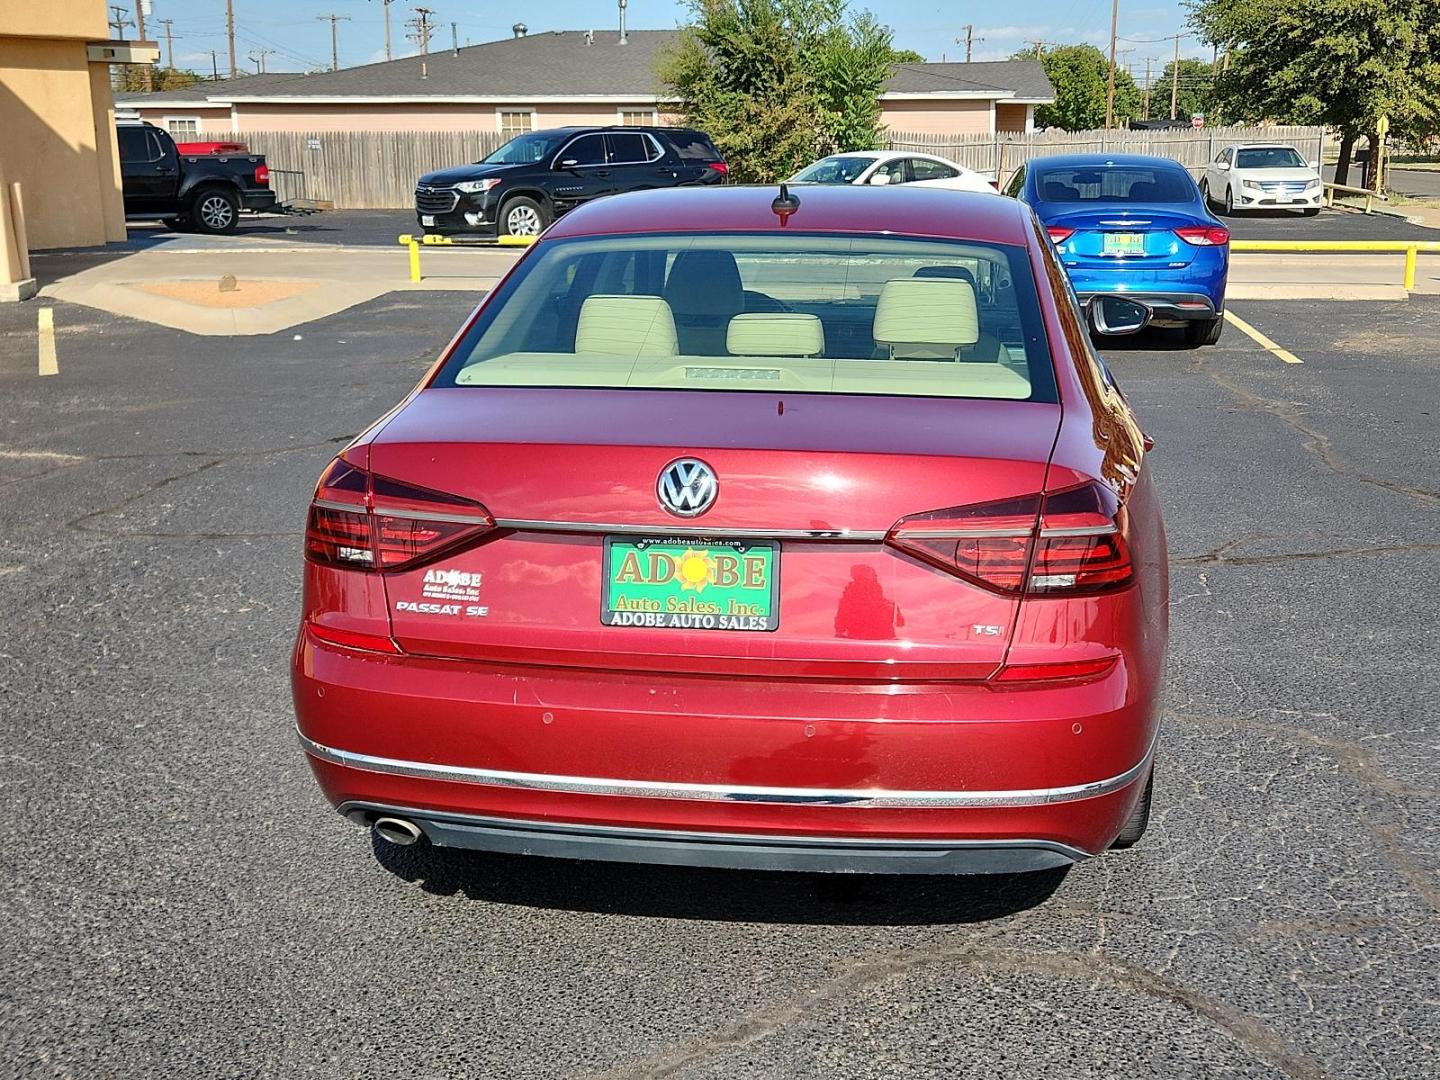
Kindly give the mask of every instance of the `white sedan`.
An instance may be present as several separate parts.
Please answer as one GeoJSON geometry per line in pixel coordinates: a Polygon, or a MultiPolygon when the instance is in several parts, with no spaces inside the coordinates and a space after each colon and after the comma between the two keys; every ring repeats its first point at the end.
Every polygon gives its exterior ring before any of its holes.
{"type": "Polygon", "coordinates": [[[1292,208],[1301,210],[1307,217],[1318,214],[1323,202],[1323,185],[1318,162],[1308,161],[1292,146],[1280,144],[1237,144],[1225,147],[1208,166],[1199,184],[1208,203],[1222,205],[1227,215],[1246,209],[1292,208]]]}
{"type": "Polygon", "coordinates": [[[992,193],[996,190],[995,180],[955,162],[934,155],[901,151],[864,151],[831,155],[812,164],[788,179],[788,184],[829,184],[878,185],[911,184],[917,186],[992,193]]]}

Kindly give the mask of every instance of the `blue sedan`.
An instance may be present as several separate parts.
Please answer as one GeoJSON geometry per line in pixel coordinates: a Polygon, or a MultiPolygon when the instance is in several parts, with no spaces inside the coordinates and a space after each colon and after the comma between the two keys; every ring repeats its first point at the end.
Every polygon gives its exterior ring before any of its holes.
{"type": "Polygon", "coordinates": [[[1013,175],[1004,191],[1031,206],[1053,241],[1079,301],[1085,305],[1095,296],[1121,295],[1149,308],[1151,325],[1182,327],[1191,346],[1215,344],[1221,336],[1229,257],[1229,231],[1209,211],[1196,184],[1184,167],[1171,160],[1147,156],[1083,154],[1043,157],[1030,160],[1013,175]]]}

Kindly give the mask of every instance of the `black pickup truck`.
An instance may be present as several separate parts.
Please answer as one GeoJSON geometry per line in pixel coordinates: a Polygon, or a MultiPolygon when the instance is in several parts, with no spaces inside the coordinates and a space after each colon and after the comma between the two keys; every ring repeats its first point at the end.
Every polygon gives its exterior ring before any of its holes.
{"type": "Polygon", "coordinates": [[[171,228],[209,233],[233,233],[241,210],[261,211],[275,209],[278,200],[269,186],[269,170],[262,155],[196,156],[181,155],[168,131],[143,122],[122,122],[116,125],[126,217],[158,218],[171,228]]]}

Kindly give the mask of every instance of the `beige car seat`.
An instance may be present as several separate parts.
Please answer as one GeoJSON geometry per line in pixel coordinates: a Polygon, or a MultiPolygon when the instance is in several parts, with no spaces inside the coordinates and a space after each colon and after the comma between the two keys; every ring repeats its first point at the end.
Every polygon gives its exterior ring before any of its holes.
{"type": "Polygon", "coordinates": [[[678,345],[675,321],[669,305],[659,296],[595,294],[586,298],[580,310],[576,333],[575,352],[628,357],[661,357],[678,355],[678,345]]]}
{"type": "Polygon", "coordinates": [[[962,349],[975,345],[980,339],[979,321],[974,288],[968,281],[945,278],[907,278],[887,281],[879,294],[873,324],[873,339],[893,359],[955,360],[962,349]]]}
{"type": "Polygon", "coordinates": [[[823,325],[817,316],[801,313],[755,313],[736,315],[728,324],[726,347],[729,354],[739,356],[794,357],[813,357],[824,353],[824,336],[823,325]]]}

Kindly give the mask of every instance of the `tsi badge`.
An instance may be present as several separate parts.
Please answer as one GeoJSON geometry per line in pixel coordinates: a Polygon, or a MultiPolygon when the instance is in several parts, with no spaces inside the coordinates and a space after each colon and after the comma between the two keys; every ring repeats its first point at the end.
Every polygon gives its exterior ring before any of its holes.
{"type": "Polygon", "coordinates": [[[695,458],[680,458],[661,469],[657,483],[657,495],[661,506],[673,514],[683,517],[698,516],[710,508],[718,494],[718,481],[714,472],[707,464],[695,458]]]}

